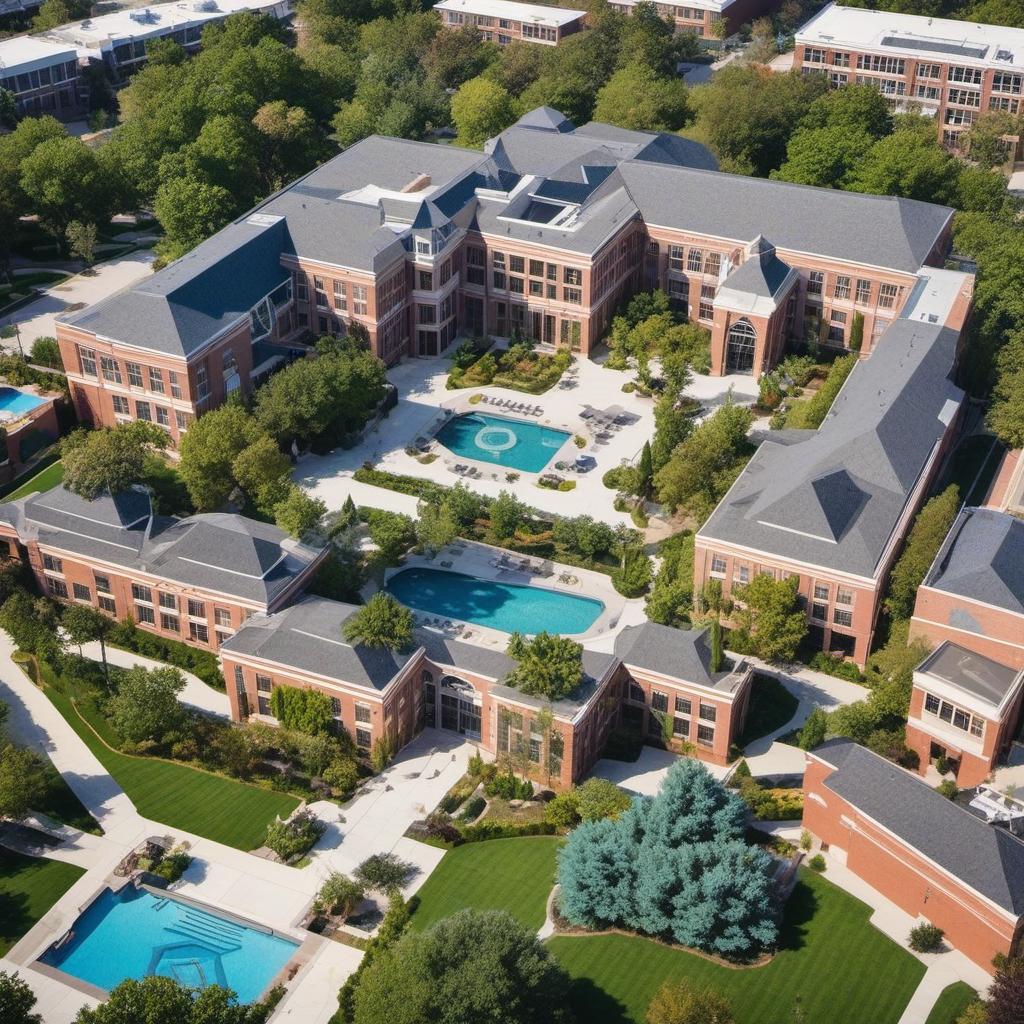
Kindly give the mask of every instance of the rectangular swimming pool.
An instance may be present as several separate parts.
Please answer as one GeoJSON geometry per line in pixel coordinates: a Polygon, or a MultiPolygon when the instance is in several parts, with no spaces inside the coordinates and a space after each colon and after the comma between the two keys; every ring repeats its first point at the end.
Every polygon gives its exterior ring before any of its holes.
{"type": "Polygon", "coordinates": [[[458,457],[495,464],[513,470],[538,473],[545,468],[571,436],[568,432],[551,428],[532,422],[476,413],[470,413],[452,417],[436,435],[437,440],[458,457]]]}
{"type": "Polygon", "coordinates": [[[126,979],[138,979],[155,974],[174,978],[186,986],[199,987],[215,984],[232,989],[241,1003],[256,1002],[299,947],[297,943],[175,899],[128,885],[117,892],[107,889],[80,916],[66,939],[46,950],[39,961],[107,991],[126,979]]]}
{"type": "Polygon", "coordinates": [[[5,412],[15,416],[20,416],[45,403],[46,399],[3,385],[0,389],[0,412],[5,412]]]}
{"type": "Polygon", "coordinates": [[[422,567],[402,569],[389,579],[385,589],[406,606],[425,612],[507,632],[578,634],[589,630],[604,610],[604,604],[599,600],[542,587],[485,580],[461,573],[422,567]]]}

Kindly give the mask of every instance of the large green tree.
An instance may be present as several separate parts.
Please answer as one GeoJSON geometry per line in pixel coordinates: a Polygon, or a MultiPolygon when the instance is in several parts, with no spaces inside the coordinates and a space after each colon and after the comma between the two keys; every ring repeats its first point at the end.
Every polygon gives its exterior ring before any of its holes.
{"type": "Polygon", "coordinates": [[[569,638],[542,631],[529,640],[518,632],[511,634],[506,653],[518,663],[506,678],[505,683],[527,694],[547,697],[553,701],[571,695],[583,682],[582,646],[569,638]]]}
{"type": "Polygon", "coordinates": [[[61,450],[64,470],[63,481],[65,488],[91,501],[103,493],[117,494],[143,479],[147,457],[155,451],[161,451],[167,447],[169,440],[167,433],[153,423],[138,420],[99,430],[77,431],[67,436],[62,443],[61,450]]]}
{"type": "Polygon", "coordinates": [[[21,819],[31,810],[40,808],[44,803],[49,786],[44,765],[38,756],[26,749],[7,743],[0,735],[0,818],[21,819]]]}
{"type": "Polygon", "coordinates": [[[616,71],[597,94],[594,116],[598,120],[631,130],[676,131],[692,117],[687,98],[688,90],[679,77],[674,75],[658,75],[649,64],[632,63],[616,71]]]}
{"type": "Polygon", "coordinates": [[[193,423],[181,441],[179,472],[198,511],[216,510],[225,503],[237,483],[234,472],[235,462],[245,450],[265,436],[265,432],[241,404],[229,403],[205,414],[193,423]]]}
{"type": "Polygon", "coordinates": [[[0,971],[0,1019],[7,1024],[43,1024],[42,1016],[32,1010],[38,1000],[30,987],[17,972],[12,974],[5,971],[0,971]]]}
{"type": "Polygon", "coordinates": [[[462,84],[451,101],[452,119],[458,133],[457,141],[461,145],[478,148],[488,139],[498,134],[515,121],[519,113],[519,107],[505,88],[492,80],[482,77],[477,77],[462,84]]]}
{"type": "Polygon", "coordinates": [[[354,1024],[465,1024],[478,1021],[493,1024],[558,1024],[569,1021],[569,979],[534,934],[505,912],[464,910],[439,922],[426,932],[406,934],[396,945],[377,955],[362,976],[355,994],[354,1024]]]}
{"type": "Polygon", "coordinates": [[[140,665],[118,672],[115,695],[109,702],[107,708],[114,728],[122,739],[135,743],[158,740],[184,722],[184,711],[177,699],[185,687],[185,679],[178,669],[168,666],[148,670],[140,665]]]}
{"type": "Polygon", "coordinates": [[[411,612],[386,592],[378,592],[366,604],[347,619],[343,627],[343,635],[350,643],[372,648],[381,648],[394,651],[403,651],[411,646],[413,638],[413,621],[411,612]]]}
{"type": "Polygon", "coordinates": [[[748,635],[757,654],[767,661],[791,661],[808,630],[807,614],[800,608],[798,592],[799,580],[795,575],[781,580],[760,572],[748,584],[735,588],[734,597],[743,605],[734,615],[739,630],[748,635]]]}

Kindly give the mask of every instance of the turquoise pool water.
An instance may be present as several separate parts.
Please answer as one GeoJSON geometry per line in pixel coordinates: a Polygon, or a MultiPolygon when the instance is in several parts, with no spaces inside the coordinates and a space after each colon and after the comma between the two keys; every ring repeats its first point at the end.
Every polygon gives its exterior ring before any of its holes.
{"type": "Polygon", "coordinates": [[[116,893],[107,888],[76,921],[71,937],[59,948],[51,947],[40,958],[42,962],[108,991],[127,978],[137,979],[153,974],[173,977],[186,986],[199,987],[216,984],[233,989],[242,1004],[256,1001],[298,948],[297,943],[251,928],[184,903],[129,886],[116,893]]]}
{"type": "Polygon", "coordinates": [[[604,604],[598,600],[537,587],[490,581],[463,574],[428,568],[410,568],[397,573],[387,582],[386,589],[401,603],[432,615],[465,621],[507,632],[578,634],[590,628],[604,609],[604,604]]]}
{"type": "Polygon", "coordinates": [[[438,441],[459,457],[495,464],[510,469],[536,473],[544,469],[571,435],[567,432],[542,426],[537,423],[475,413],[459,415],[448,421],[436,435],[438,441]]]}
{"type": "Polygon", "coordinates": [[[6,387],[0,387],[0,412],[6,412],[16,415],[22,415],[43,404],[46,400],[31,394],[22,392],[14,388],[6,387]]]}

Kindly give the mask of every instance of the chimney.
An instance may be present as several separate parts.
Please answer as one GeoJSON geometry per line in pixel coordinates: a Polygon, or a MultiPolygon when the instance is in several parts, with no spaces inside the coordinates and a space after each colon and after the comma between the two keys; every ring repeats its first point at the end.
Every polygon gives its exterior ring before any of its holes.
{"type": "Polygon", "coordinates": [[[420,191],[431,185],[431,176],[428,174],[419,174],[410,182],[401,189],[401,193],[412,193],[420,191]]]}

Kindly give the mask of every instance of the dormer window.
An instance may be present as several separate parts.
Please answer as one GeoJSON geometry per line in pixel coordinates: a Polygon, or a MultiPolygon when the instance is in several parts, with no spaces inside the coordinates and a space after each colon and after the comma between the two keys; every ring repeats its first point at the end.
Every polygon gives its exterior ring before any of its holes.
{"type": "Polygon", "coordinates": [[[418,239],[416,241],[416,251],[417,255],[431,255],[432,251],[431,243],[428,240],[418,239]]]}

